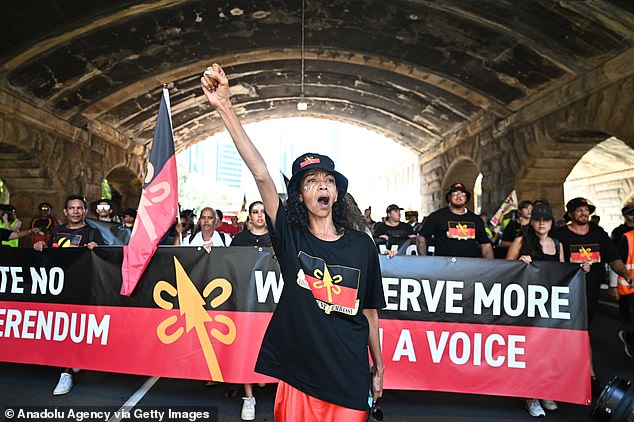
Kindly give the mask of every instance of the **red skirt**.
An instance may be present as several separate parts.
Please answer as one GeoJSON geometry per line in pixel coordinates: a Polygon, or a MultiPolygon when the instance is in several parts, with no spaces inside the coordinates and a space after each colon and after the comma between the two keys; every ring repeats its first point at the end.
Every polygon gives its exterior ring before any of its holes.
{"type": "Polygon", "coordinates": [[[323,401],[308,395],[281,381],[278,384],[274,408],[274,418],[275,422],[295,422],[299,421],[308,422],[314,421],[351,422],[366,422],[367,411],[363,411],[354,409],[347,408],[323,401]]]}

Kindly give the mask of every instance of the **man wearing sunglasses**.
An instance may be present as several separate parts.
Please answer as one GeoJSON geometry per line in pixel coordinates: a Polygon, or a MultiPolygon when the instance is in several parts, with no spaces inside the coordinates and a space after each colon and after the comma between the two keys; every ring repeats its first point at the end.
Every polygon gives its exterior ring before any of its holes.
{"type": "Polygon", "coordinates": [[[110,222],[114,222],[112,217],[113,213],[112,205],[109,199],[102,199],[97,202],[95,212],[98,218],[98,220],[103,221],[110,222]]]}

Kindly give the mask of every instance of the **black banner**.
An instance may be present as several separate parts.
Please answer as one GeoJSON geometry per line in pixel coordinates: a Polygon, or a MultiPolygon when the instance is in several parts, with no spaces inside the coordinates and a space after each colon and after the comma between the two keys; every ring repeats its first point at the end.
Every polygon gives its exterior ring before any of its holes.
{"type": "MultiPolygon", "coordinates": [[[[246,383],[275,381],[252,371],[259,345],[284,284],[271,248],[239,247],[206,249],[193,247],[159,247],[132,296],[120,296],[122,252],[121,247],[96,247],[92,251],[85,248],[35,250],[10,248],[0,250],[0,361],[42,364],[117,372],[246,383]]],[[[546,398],[577,403],[590,403],[589,359],[584,274],[577,265],[554,263],[526,264],[516,261],[398,255],[390,259],[381,255],[382,278],[387,307],[380,311],[382,347],[386,366],[385,389],[419,389],[546,398]]]]}

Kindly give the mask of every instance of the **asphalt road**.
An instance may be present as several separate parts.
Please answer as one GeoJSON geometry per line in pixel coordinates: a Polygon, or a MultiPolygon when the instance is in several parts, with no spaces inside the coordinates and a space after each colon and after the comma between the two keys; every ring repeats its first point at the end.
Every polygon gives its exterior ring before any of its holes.
{"type": "MultiPolygon", "coordinates": [[[[16,420],[6,418],[6,409],[18,410],[30,406],[52,411],[57,407],[65,411],[71,408],[82,410],[105,410],[114,413],[127,403],[135,406],[131,411],[143,408],[165,412],[168,408],[178,411],[217,411],[219,421],[239,421],[242,401],[240,385],[236,397],[230,398],[225,397],[230,386],[223,384],[207,387],[203,381],[158,378],[91,371],[83,371],[74,376],[75,385],[70,393],[62,396],[53,396],[52,391],[59,377],[59,368],[11,363],[0,363],[0,420],[16,420]]],[[[524,401],[520,398],[500,397],[419,391],[406,391],[393,390],[385,392],[382,405],[386,421],[430,421],[447,422],[470,421],[526,421],[533,420],[523,408],[524,401]]],[[[595,366],[600,380],[606,384],[613,375],[634,381],[634,361],[626,357],[617,335],[618,330],[626,327],[618,321],[615,305],[604,303],[590,330],[595,366]]],[[[273,402],[275,393],[275,385],[271,384],[264,387],[254,387],[257,404],[257,421],[272,421],[273,402]]],[[[558,411],[547,413],[546,419],[550,421],[579,421],[590,420],[590,407],[561,403],[558,411]]],[[[78,420],[79,415],[74,415],[76,419],[64,418],[64,420],[78,420]]],[[[118,419],[110,417],[109,421],[114,422],[118,419]]]]}

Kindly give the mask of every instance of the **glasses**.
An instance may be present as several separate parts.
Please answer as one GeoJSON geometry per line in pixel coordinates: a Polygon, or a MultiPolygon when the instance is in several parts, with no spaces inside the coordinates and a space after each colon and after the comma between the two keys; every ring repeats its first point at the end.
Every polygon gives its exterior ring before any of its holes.
{"type": "Polygon", "coordinates": [[[466,197],[466,193],[462,191],[455,191],[451,192],[451,194],[452,196],[465,195],[466,197]]]}
{"type": "Polygon", "coordinates": [[[109,204],[98,204],[96,208],[98,209],[96,210],[102,211],[106,210],[110,210],[110,208],[111,208],[109,204]]]}
{"type": "Polygon", "coordinates": [[[47,207],[44,207],[40,208],[40,211],[47,211],[51,210],[47,207]]]}

